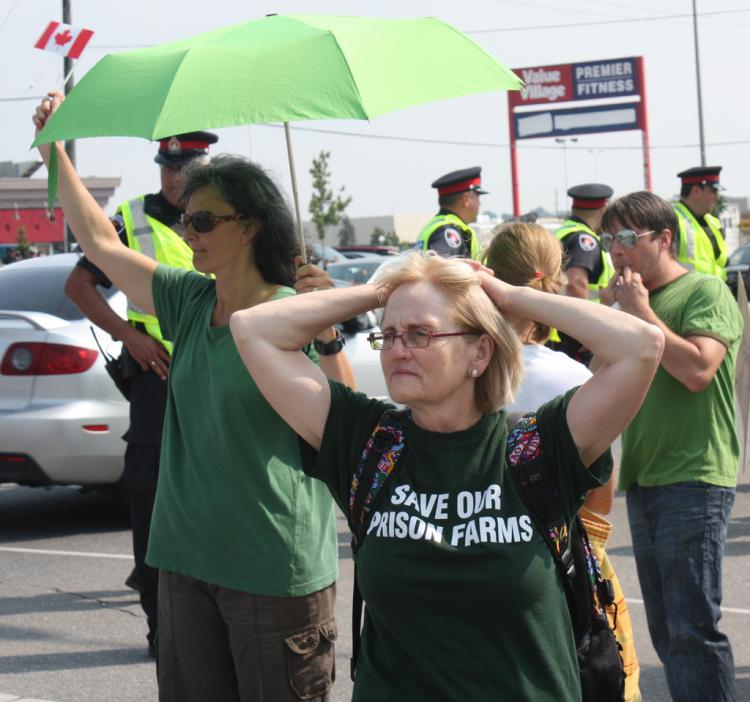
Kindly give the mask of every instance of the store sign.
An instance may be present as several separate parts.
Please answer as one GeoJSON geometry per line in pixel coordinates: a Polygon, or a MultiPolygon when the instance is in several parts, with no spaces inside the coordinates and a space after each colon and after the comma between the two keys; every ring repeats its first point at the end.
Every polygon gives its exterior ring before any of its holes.
{"type": "Polygon", "coordinates": [[[562,109],[535,110],[515,113],[514,118],[516,139],[565,136],[601,132],[641,129],[639,103],[634,101],[611,105],[562,109]]]}
{"type": "Polygon", "coordinates": [[[525,82],[525,87],[519,91],[509,91],[508,95],[511,107],[548,103],[555,103],[579,100],[606,99],[638,95],[637,64],[636,58],[621,58],[569,64],[512,69],[525,82]]]}

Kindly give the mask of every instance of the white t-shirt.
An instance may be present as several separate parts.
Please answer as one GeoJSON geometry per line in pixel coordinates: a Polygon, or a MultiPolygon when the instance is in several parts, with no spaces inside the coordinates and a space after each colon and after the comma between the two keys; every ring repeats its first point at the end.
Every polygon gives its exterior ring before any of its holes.
{"type": "Polygon", "coordinates": [[[514,402],[504,408],[509,412],[523,412],[536,411],[541,405],[566,391],[587,381],[592,375],[588,368],[565,354],[537,344],[528,344],[523,346],[523,357],[525,369],[525,376],[514,402]]]}

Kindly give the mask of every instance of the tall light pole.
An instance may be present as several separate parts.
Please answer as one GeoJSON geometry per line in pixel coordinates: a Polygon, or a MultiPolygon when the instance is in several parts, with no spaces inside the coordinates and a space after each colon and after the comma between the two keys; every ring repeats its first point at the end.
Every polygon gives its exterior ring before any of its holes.
{"type": "Polygon", "coordinates": [[[564,137],[558,137],[554,139],[556,143],[562,144],[563,155],[564,175],[564,187],[567,194],[568,187],[568,181],[567,158],[567,142],[577,142],[579,138],[573,137],[566,138],[564,137]]]}
{"type": "Polygon", "coordinates": [[[701,166],[706,166],[706,161],[703,118],[702,98],[701,77],[699,54],[698,30],[697,23],[696,0],[692,0],[694,38],[697,90],[700,148],[701,166]]]}
{"type": "Polygon", "coordinates": [[[602,149],[589,149],[589,153],[592,155],[593,161],[593,180],[596,181],[598,180],[597,167],[597,156],[605,151],[602,149]]]}

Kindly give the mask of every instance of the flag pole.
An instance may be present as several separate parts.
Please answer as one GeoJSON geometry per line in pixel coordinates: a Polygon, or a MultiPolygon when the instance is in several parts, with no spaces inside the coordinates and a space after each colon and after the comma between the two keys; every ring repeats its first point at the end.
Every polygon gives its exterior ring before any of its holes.
{"type": "MultiPolygon", "coordinates": [[[[64,77],[63,81],[64,95],[67,96],[74,87],[73,66],[73,59],[69,58],[66,55],[63,60],[63,69],[64,77]]],[[[71,26],[72,22],[70,0],[62,0],[62,22],[71,26]]],[[[74,167],[76,166],[76,147],[75,140],[67,140],[65,143],[65,150],[70,160],[74,167]]],[[[73,234],[66,221],[64,237],[64,251],[69,252],[73,238],[73,234]]]]}

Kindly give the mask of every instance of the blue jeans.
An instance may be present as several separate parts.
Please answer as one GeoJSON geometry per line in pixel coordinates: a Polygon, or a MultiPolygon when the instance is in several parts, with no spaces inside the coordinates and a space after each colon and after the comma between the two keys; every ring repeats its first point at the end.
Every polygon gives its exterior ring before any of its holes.
{"type": "Polygon", "coordinates": [[[733,656],[730,641],[718,628],[722,595],[722,562],[728,523],[736,491],[695,481],[656,487],[633,486],[627,490],[627,507],[637,571],[643,595],[651,640],[664,667],[672,699],[676,702],[732,702],[736,700],[733,656]]]}

